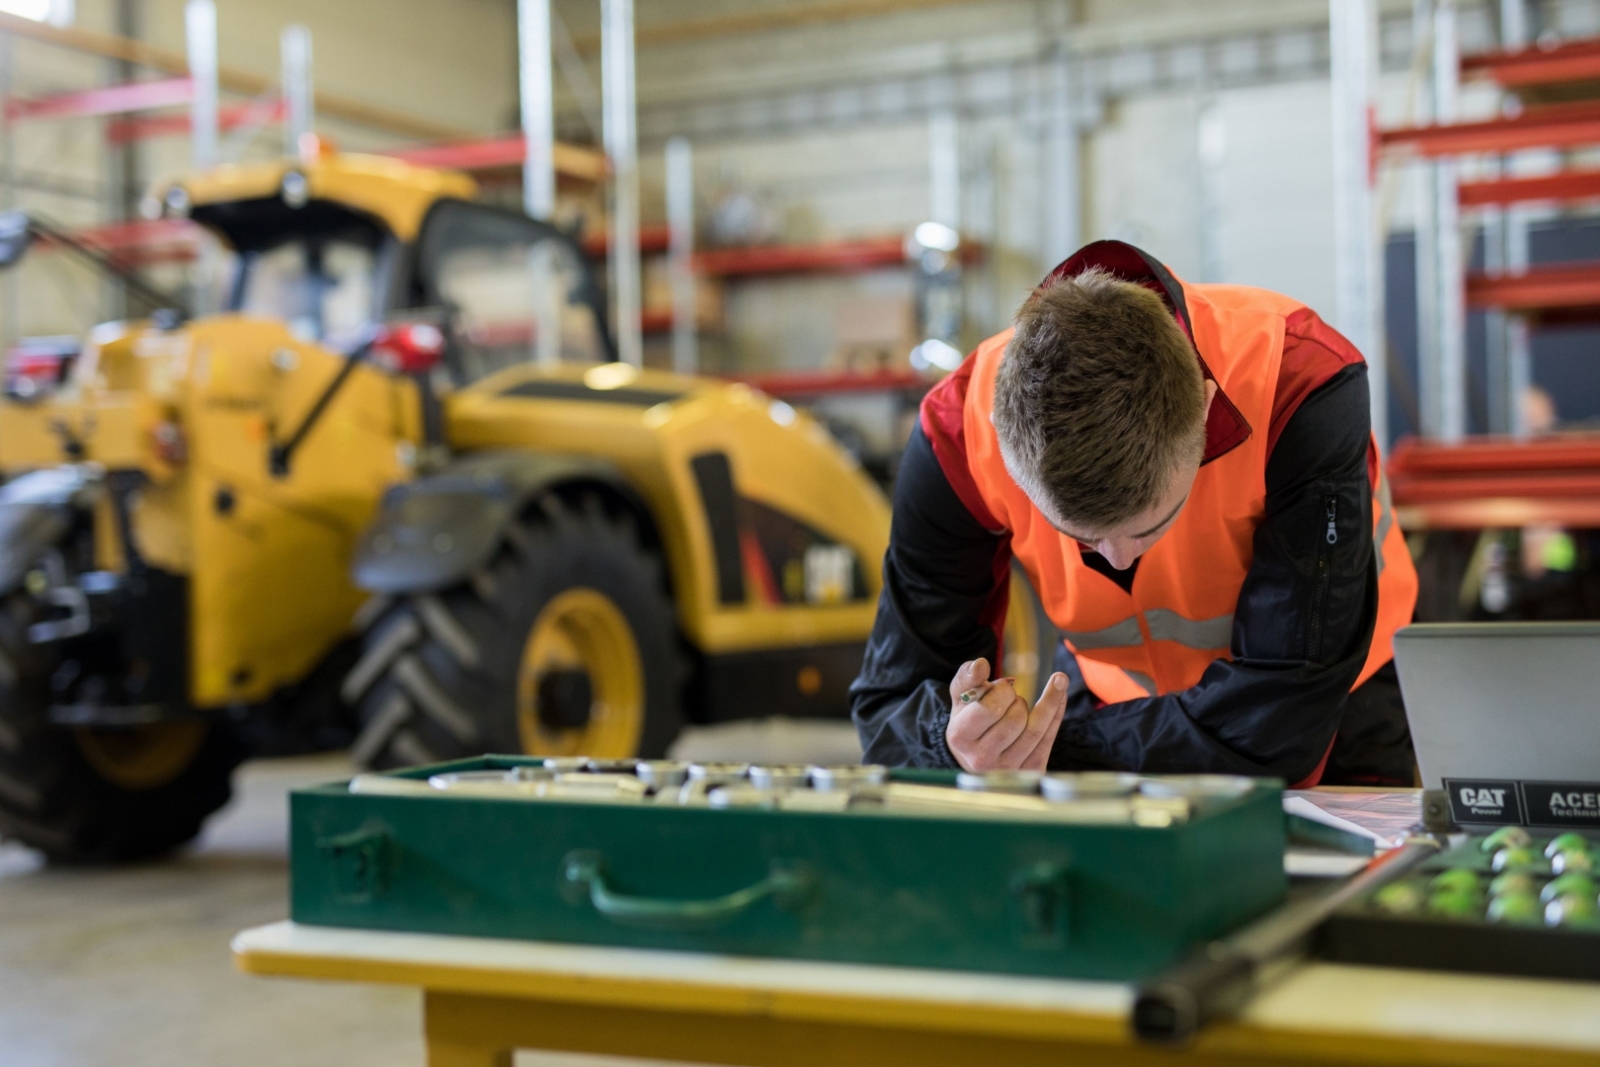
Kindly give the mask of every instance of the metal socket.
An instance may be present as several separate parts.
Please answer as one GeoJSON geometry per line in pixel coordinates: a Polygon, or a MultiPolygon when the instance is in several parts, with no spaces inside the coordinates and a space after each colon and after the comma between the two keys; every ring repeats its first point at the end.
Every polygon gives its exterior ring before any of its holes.
{"type": "Polygon", "coordinates": [[[1117,772],[1094,772],[1049,773],[1040,780],[1040,790],[1047,800],[1062,802],[1090,798],[1121,797],[1131,795],[1139,788],[1140,778],[1136,774],[1117,772]]]}
{"type": "Polygon", "coordinates": [[[888,768],[881,765],[863,765],[822,766],[812,765],[807,768],[814,789],[822,791],[844,790],[863,785],[880,785],[888,780],[888,768]]]}
{"type": "Polygon", "coordinates": [[[805,765],[752,765],[749,769],[749,780],[755,787],[764,789],[803,788],[808,784],[809,770],[805,765]]]}
{"type": "Polygon", "coordinates": [[[634,765],[635,772],[641,780],[654,787],[659,788],[678,786],[688,779],[689,764],[681,761],[661,760],[653,761],[637,761],[634,765]]]}
{"type": "Polygon", "coordinates": [[[713,784],[721,784],[741,781],[747,778],[750,768],[749,763],[725,762],[697,762],[690,765],[688,772],[690,780],[713,784]]]}
{"type": "Polygon", "coordinates": [[[1039,794],[1042,772],[1014,770],[998,770],[979,773],[961,772],[957,777],[957,788],[967,791],[1025,795],[1039,794]]]}

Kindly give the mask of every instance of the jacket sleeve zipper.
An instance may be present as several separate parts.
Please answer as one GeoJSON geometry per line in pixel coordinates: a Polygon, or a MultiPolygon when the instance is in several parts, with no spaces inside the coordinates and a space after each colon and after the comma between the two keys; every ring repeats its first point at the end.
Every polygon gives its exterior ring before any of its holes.
{"type": "Polygon", "coordinates": [[[1338,541],[1337,520],[1337,496],[1327,496],[1324,500],[1326,527],[1318,549],[1315,568],[1307,656],[1313,661],[1320,661],[1324,615],[1331,570],[1331,554],[1338,541]]]}

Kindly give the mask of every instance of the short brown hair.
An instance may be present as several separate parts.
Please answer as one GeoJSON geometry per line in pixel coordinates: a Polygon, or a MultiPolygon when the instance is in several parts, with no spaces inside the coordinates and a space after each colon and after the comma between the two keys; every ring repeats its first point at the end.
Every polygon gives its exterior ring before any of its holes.
{"type": "Polygon", "coordinates": [[[1195,351],[1160,297],[1151,290],[1095,268],[1040,288],[1020,309],[995,384],[993,419],[1006,469],[1034,502],[1051,505],[1052,518],[1099,534],[1134,518],[1155,505],[1183,465],[1199,461],[1204,445],[1204,382],[1195,351]]]}

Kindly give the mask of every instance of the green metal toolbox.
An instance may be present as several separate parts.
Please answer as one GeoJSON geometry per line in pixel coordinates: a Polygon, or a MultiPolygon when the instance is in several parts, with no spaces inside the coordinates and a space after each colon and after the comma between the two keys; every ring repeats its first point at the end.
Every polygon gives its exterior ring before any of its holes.
{"type": "MultiPolygon", "coordinates": [[[[395,793],[354,792],[346,783],[299,790],[291,795],[291,918],[309,924],[1131,981],[1159,970],[1196,945],[1271,909],[1284,895],[1282,785],[1258,780],[1238,794],[1197,803],[1191,816],[1164,826],[1076,824],[1000,813],[906,813],[895,810],[795,810],[518,798],[426,791],[429,778],[540,766],[536,758],[490,756],[394,773],[395,793]]],[[[896,771],[890,785],[953,786],[954,773],[896,771]]]]}

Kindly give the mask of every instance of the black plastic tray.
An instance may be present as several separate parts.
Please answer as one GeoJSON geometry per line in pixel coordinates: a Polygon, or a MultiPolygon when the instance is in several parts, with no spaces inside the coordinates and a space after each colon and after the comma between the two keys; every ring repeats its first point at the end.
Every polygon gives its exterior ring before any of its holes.
{"type": "Polygon", "coordinates": [[[1600,980],[1600,933],[1583,930],[1501,926],[1469,921],[1390,918],[1372,915],[1339,913],[1329,920],[1322,931],[1321,956],[1332,961],[1397,967],[1568,979],[1600,980]]]}
{"type": "MultiPolygon", "coordinates": [[[[1332,961],[1409,968],[1600,981],[1600,929],[1589,927],[1549,927],[1498,925],[1481,918],[1439,918],[1428,916],[1394,916],[1373,908],[1369,897],[1351,902],[1324,923],[1319,936],[1319,955],[1332,961]]],[[[1488,877],[1490,857],[1479,848],[1482,837],[1474,836],[1424,865],[1415,877],[1422,878],[1452,867],[1470,867],[1488,877]]],[[[1543,878],[1550,877],[1547,870],[1529,872],[1543,878]]],[[[1544,838],[1536,840],[1535,847],[1542,850],[1544,838]]]]}

